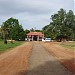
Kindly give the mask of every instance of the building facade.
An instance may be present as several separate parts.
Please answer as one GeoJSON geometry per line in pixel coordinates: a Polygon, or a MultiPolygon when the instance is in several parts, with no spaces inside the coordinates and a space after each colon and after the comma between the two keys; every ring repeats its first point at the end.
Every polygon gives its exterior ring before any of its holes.
{"type": "Polygon", "coordinates": [[[30,41],[42,41],[43,37],[44,39],[44,34],[41,32],[31,32],[27,34],[27,40],[30,41]]]}

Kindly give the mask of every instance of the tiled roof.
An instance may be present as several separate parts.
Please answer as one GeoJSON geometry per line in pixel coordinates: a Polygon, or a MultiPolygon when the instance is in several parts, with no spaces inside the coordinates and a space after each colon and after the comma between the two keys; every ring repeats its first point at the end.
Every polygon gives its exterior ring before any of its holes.
{"type": "Polygon", "coordinates": [[[26,35],[39,35],[43,36],[45,35],[41,32],[31,32],[26,35]]]}

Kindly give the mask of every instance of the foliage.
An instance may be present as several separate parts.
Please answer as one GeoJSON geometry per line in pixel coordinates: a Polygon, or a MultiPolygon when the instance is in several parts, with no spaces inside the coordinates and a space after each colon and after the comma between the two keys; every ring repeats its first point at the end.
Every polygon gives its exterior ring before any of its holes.
{"type": "Polygon", "coordinates": [[[62,46],[70,49],[75,50],[75,42],[67,42],[69,43],[65,43],[59,44],[62,46]]]}
{"type": "Polygon", "coordinates": [[[42,30],[39,30],[35,28],[36,29],[32,28],[29,30],[32,32],[42,32],[42,30]]]}
{"type": "Polygon", "coordinates": [[[13,48],[22,44],[23,42],[16,41],[12,44],[11,42],[8,42],[8,44],[4,44],[3,41],[0,41],[0,52],[3,52],[8,50],[9,49],[13,48]]]}
{"type": "Polygon", "coordinates": [[[16,24],[16,26],[15,24],[11,30],[10,35],[11,33],[10,37],[11,35],[12,39],[19,40],[24,40],[25,39],[25,35],[23,34],[25,34],[23,29],[21,25],[16,24]]]}
{"type": "Polygon", "coordinates": [[[33,28],[31,28],[30,31],[33,32],[36,30],[33,28]]]}
{"type": "Polygon", "coordinates": [[[26,33],[27,34],[31,31],[26,29],[25,32],[25,38],[27,37],[26,33]]]}
{"type": "Polygon", "coordinates": [[[50,24],[44,27],[42,28],[44,29],[42,29],[46,37],[51,37],[52,39],[56,39],[58,37],[65,37],[69,40],[75,40],[75,16],[72,10],[69,10],[67,13],[64,9],[60,9],[57,13],[51,16],[52,23],[51,21],[50,24]]]}
{"type": "Polygon", "coordinates": [[[6,39],[11,39],[11,38],[15,40],[24,40],[25,37],[24,32],[24,28],[23,30],[22,25],[19,25],[19,23],[18,19],[10,18],[9,19],[5,21],[1,27],[2,31],[3,38],[6,39]]]}
{"type": "Polygon", "coordinates": [[[42,32],[42,30],[35,30],[35,32],[42,32]]]}

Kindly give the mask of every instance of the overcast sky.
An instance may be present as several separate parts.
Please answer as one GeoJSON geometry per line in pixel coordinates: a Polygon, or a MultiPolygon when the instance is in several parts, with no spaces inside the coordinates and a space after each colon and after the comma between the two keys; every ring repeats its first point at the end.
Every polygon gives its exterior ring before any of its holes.
{"type": "Polygon", "coordinates": [[[6,20],[11,17],[15,18],[19,20],[20,24],[22,24],[22,25],[24,29],[29,29],[37,27],[35,28],[38,29],[42,29],[42,27],[50,23],[50,18],[52,14],[57,13],[57,11],[61,8],[65,9],[66,11],[71,10],[75,11],[74,10],[74,0],[0,0],[0,25],[6,20]]]}

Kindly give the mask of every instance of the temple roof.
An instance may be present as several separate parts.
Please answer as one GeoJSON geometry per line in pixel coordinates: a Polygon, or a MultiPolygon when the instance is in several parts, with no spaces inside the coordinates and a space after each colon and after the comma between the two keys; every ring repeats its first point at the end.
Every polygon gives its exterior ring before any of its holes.
{"type": "Polygon", "coordinates": [[[33,35],[38,35],[41,36],[39,35],[43,36],[45,35],[41,32],[31,32],[27,34],[28,36],[33,35]]]}

